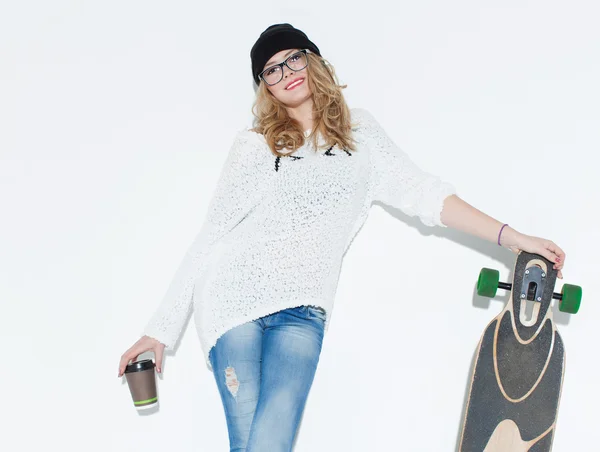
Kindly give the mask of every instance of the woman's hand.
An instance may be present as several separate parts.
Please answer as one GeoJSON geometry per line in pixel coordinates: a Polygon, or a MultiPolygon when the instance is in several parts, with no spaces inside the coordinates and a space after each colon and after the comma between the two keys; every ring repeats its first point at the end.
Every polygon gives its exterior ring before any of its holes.
{"type": "Polygon", "coordinates": [[[157,371],[161,374],[163,353],[165,345],[155,339],[148,336],[142,336],[139,340],[128,349],[121,357],[118,375],[120,378],[124,373],[126,367],[132,360],[136,361],[139,355],[147,351],[151,350],[154,352],[157,371]]]}
{"type": "Polygon", "coordinates": [[[562,279],[563,277],[561,270],[564,266],[566,256],[564,252],[560,247],[550,240],[523,234],[511,229],[510,232],[506,230],[502,233],[500,244],[517,253],[522,250],[528,252],[538,254],[543,256],[554,263],[554,268],[558,270],[558,278],[562,279]]]}

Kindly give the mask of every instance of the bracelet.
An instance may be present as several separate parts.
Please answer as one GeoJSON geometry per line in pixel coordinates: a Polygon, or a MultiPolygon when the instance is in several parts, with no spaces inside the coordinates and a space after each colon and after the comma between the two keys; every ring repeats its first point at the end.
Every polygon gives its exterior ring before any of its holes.
{"type": "Polygon", "coordinates": [[[500,238],[503,230],[504,228],[504,227],[508,226],[508,224],[504,224],[500,230],[498,235],[498,239],[497,242],[499,246],[501,246],[500,242],[500,238]]]}

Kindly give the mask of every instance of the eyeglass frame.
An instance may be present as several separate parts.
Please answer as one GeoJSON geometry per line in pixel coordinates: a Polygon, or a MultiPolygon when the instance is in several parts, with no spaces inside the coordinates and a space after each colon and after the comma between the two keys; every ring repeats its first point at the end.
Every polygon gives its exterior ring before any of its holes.
{"type": "Polygon", "coordinates": [[[302,49],[294,53],[286,58],[283,62],[271,65],[262,71],[258,76],[264,82],[269,86],[273,86],[277,84],[283,80],[283,65],[287,66],[291,70],[295,72],[301,71],[307,67],[309,63],[308,57],[308,53],[309,53],[308,49],[302,49]],[[300,69],[294,69],[290,67],[287,63],[289,59],[299,54],[300,53],[304,53],[307,57],[307,65],[300,69]],[[269,84],[264,78],[263,74],[274,67],[280,67],[282,70],[282,75],[280,80],[275,83],[269,84]]]}

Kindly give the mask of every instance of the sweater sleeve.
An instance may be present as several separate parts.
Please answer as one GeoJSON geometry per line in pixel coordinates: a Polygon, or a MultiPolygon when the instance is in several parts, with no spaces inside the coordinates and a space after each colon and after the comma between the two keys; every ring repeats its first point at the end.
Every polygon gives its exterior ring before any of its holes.
{"type": "Polygon", "coordinates": [[[359,128],[363,133],[369,147],[371,158],[371,173],[373,189],[373,200],[382,202],[398,209],[410,216],[418,216],[422,223],[428,226],[435,226],[446,227],[440,219],[445,198],[457,192],[451,183],[444,181],[438,177],[419,168],[402,149],[395,144],[376,120],[367,110],[357,109],[355,113],[359,128]]]}
{"type": "Polygon", "coordinates": [[[267,166],[261,163],[261,152],[265,152],[265,148],[260,148],[260,142],[247,131],[241,131],[236,137],[223,166],[203,223],[198,233],[187,250],[161,302],[144,329],[143,334],[154,338],[169,348],[173,348],[181,334],[185,323],[192,309],[193,292],[195,281],[203,270],[206,258],[219,240],[239,223],[253,207],[257,199],[258,186],[265,181],[267,166]]]}

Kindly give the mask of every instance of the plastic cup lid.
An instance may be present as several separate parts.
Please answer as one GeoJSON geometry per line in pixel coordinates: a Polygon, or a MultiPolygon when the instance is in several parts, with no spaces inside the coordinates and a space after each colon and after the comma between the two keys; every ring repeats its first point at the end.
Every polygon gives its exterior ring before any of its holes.
{"type": "Polygon", "coordinates": [[[125,373],[144,371],[147,370],[152,369],[156,366],[152,359],[145,359],[143,360],[137,361],[127,365],[125,371],[125,373]]]}

